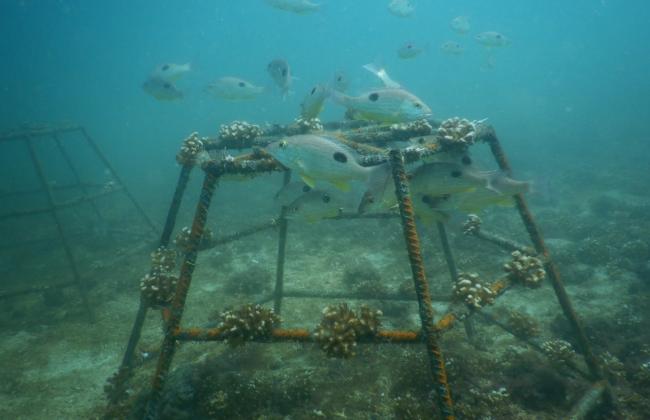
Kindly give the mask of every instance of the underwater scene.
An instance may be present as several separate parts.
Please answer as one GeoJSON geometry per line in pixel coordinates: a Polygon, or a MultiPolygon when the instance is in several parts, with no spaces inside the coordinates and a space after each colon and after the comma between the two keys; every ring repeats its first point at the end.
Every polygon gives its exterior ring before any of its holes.
{"type": "Polygon", "coordinates": [[[520,0],[161,0],[0,0],[0,419],[650,419],[650,393],[650,3],[639,0],[524,1],[520,0]]]}

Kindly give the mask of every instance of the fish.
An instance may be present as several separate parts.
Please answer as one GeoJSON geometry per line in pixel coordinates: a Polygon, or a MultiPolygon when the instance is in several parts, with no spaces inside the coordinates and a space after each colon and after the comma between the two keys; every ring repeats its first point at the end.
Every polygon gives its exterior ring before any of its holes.
{"type": "Polygon", "coordinates": [[[282,59],[273,59],[267,66],[267,71],[272,79],[281,90],[282,96],[285,97],[289,94],[292,80],[291,70],[286,60],[282,59]]]}
{"type": "Polygon", "coordinates": [[[419,167],[412,173],[410,185],[416,214],[425,222],[437,221],[444,222],[449,219],[451,212],[456,211],[467,213],[472,213],[493,205],[511,205],[513,195],[530,191],[530,182],[514,180],[500,171],[480,171],[472,166],[471,161],[465,161],[468,157],[463,155],[463,161],[442,161],[427,163],[419,167]]]}
{"type": "Polygon", "coordinates": [[[272,7],[281,10],[291,12],[297,14],[302,15],[318,11],[322,5],[315,3],[308,0],[266,0],[266,3],[272,7]]]}
{"type": "Polygon", "coordinates": [[[142,87],[145,92],[160,101],[170,101],[183,99],[184,95],[183,92],[178,89],[173,83],[159,78],[150,77],[143,83],[142,87]]]}
{"type": "Polygon", "coordinates": [[[475,40],[479,43],[489,48],[494,47],[500,47],[505,46],[510,44],[510,39],[504,35],[498,32],[494,31],[486,31],[488,32],[483,32],[475,36],[475,40]]]}
{"type": "Polygon", "coordinates": [[[453,31],[459,34],[465,34],[470,31],[471,27],[468,16],[457,16],[450,21],[450,26],[453,31]]]}
{"type": "Polygon", "coordinates": [[[362,66],[365,69],[370,72],[378,78],[383,83],[384,87],[389,88],[395,89],[402,88],[400,84],[392,80],[385,69],[374,63],[369,63],[362,66]]]}
{"type": "Polygon", "coordinates": [[[263,87],[257,86],[243,79],[237,77],[227,76],[218,79],[206,87],[207,92],[218,98],[235,101],[242,100],[251,100],[256,98],[266,90],[263,87]]]}
{"type": "Polygon", "coordinates": [[[294,220],[303,220],[311,223],[324,218],[331,218],[339,215],[352,204],[350,199],[346,199],[346,194],[339,193],[335,190],[323,189],[313,189],[307,185],[301,182],[290,182],[279,191],[276,197],[276,202],[286,207],[285,217],[294,220]]]}
{"type": "Polygon", "coordinates": [[[150,78],[160,79],[161,80],[170,82],[174,82],[176,81],[187,72],[191,71],[191,64],[189,63],[181,64],[167,63],[156,66],[150,75],[150,78]]]}
{"type": "Polygon", "coordinates": [[[325,101],[329,95],[329,89],[325,86],[318,84],[313,87],[300,104],[301,108],[301,117],[305,119],[312,119],[318,117],[323,110],[325,101]]]}
{"type": "Polygon", "coordinates": [[[415,9],[415,8],[411,1],[407,0],[391,0],[388,6],[389,11],[394,15],[400,17],[408,17],[412,15],[415,9]]]}
{"type": "Polygon", "coordinates": [[[305,184],[311,188],[323,189],[329,184],[344,192],[351,191],[351,182],[361,182],[366,184],[369,193],[377,195],[381,193],[389,174],[387,163],[371,167],[363,167],[357,162],[355,152],[332,138],[320,135],[307,134],[291,136],[267,145],[266,151],[281,164],[299,176],[305,184]]]}
{"type": "Polygon", "coordinates": [[[425,51],[426,47],[420,47],[411,42],[407,42],[399,48],[398,47],[397,53],[398,57],[402,59],[409,59],[414,58],[421,54],[421,53],[425,51]]]}
{"type": "Polygon", "coordinates": [[[413,94],[401,88],[382,88],[370,91],[358,96],[350,96],[340,92],[332,91],[329,97],[335,102],[347,108],[349,116],[354,119],[368,120],[389,123],[397,123],[413,121],[421,119],[428,118],[432,115],[432,111],[423,101],[413,94]]]}
{"type": "Polygon", "coordinates": [[[331,88],[340,92],[346,92],[349,84],[348,76],[341,70],[337,70],[334,75],[333,79],[331,83],[331,88]]]}
{"type": "Polygon", "coordinates": [[[453,41],[447,41],[442,44],[441,44],[440,48],[443,53],[450,55],[460,55],[464,53],[464,48],[460,43],[453,41]]]}

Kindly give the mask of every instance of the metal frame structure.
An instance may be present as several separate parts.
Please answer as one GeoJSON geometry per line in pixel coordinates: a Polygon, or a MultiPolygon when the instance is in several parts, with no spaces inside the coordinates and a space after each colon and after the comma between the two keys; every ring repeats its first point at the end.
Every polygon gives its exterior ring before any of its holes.
{"type": "MultiPolygon", "coordinates": [[[[402,226],[418,304],[421,328],[416,331],[382,330],[372,337],[364,337],[362,341],[376,343],[420,343],[425,345],[429,361],[430,374],[437,401],[437,409],[441,418],[449,420],[455,418],[443,355],[438,342],[439,336],[462,320],[470,341],[473,336],[471,315],[480,314],[487,320],[508,330],[507,326],[490,316],[461,303],[452,304],[448,313],[434,319],[432,297],[425,274],[407,176],[404,167],[405,162],[413,162],[440,151],[439,143],[423,147],[391,150],[389,155],[362,156],[362,163],[370,164],[388,160],[391,167],[399,209],[399,217],[402,226]]],[[[259,151],[248,154],[229,159],[211,160],[203,164],[204,178],[191,229],[189,245],[185,253],[175,294],[172,303],[161,311],[164,327],[164,334],[145,414],[146,419],[156,419],[162,393],[178,343],[182,341],[223,341],[226,337],[225,331],[219,328],[187,328],[180,325],[210,207],[218,180],[225,174],[256,175],[273,171],[285,171],[284,184],[289,182],[289,172],[269,156],[259,151]]],[[[611,391],[579,319],[565,290],[563,282],[523,196],[514,196],[517,210],[529,235],[535,251],[542,259],[547,275],[564,314],[570,323],[588,368],[588,373],[573,365],[568,366],[594,384],[572,411],[572,418],[584,418],[587,412],[602,400],[613,406],[614,402],[611,391]]],[[[275,226],[279,230],[275,289],[271,295],[261,299],[258,303],[272,302],[276,313],[281,314],[283,298],[292,296],[303,297],[363,299],[365,297],[324,292],[298,292],[284,289],[284,268],[288,221],[283,208],[277,221],[260,226],[217,240],[214,244],[225,243],[275,226]]],[[[134,355],[148,308],[142,298],[128,344],[120,367],[113,380],[117,391],[109,395],[109,405],[118,404],[134,366],[134,355]]],[[[168,246],[193,163],[183,164],[159,245],[168,246]]],[[[282,342],[316,342],[314,335],[308,329],[284,329],[276,325],[269,336],[255,340],[269,343],[282,342]]],[[[488,144],[500,168],[510,175],[511,169],[499,141],[492,127],[483,124],[476,138],[488,144]]],[[[439,223],[437,227],[451,278],[456,280],[458,273],[444,225],[439,223]]],[[[525,246],[485,231],[473,235],[508,250],[521,249],[525,246]]],[[[506,276],[491,284],[492,293],[497,297],[513,285],[511,279],[506,276]]],[[[374,137],[370,131],[360,133],[354,128],[350,132],[357,140],[374,137]]],[[[359,216],[342,214],[336,218],[397,217],[392,214],[359,216]]],[[[208,141],[203,143],[206,150],[219,148],[219,142],[208,141]]],[[[376,135],[383,140],[391,136],[379,127],[376,135]]],[[[382,299],[407,299],[402,296],[386,295],[382,299]]],[[[287,133],[276,127],[271,137],[287,133]]],[[[450,296],[432,296],[443,301],[451,301],[450,296]]],[[[529,342],[533,349],[541,350],[538,344],[529,342]]]]}
{"type": "Polygon", "coordinates": [[[4,199],[12,197],[44,193],[48,204],[44,207],[0,214],[0,221],[42,214],[50,214],[57,229],[57,235],[61,241],[65,253],[66,261],[72,273],[73,280],[52,285],[42,286],[19,290],[4,291],[0,293],[0,300],[33,293],[41,293],[47,290],[76,286],[80,293],[85,310],[91,320],[93,319],[93,310],[88,297],[87,286],[79,272],[71,246],[71,238],[66,233],[59,214],[60,210],[88,203],[97,218],[102,221],[102,216],[96,202],[99,198],[119,192],[123,192],[146,224],[155,233],[158,229],[129,191],[109,161],[93,139],[81,125],[69,125],[62,127],[45,127],[29,130],[8,132],[0,135],[0,144],[8,142],[22,142],[27,149],[37,177],[40,187],[32,190],[5,192],[0,198],[4,199]],[[83,182],[73,161],[73,157],[69,154],[64,145],[66,138],[75,133],[80,135],[90,149],[99,159],[114,181],[116,186],[93,193],[92,189],[104,188],[104,184],[92,184],[83,182]],[[37,152],[36,141],[53,141],[61,157],[70,171],[74,180],[73,184],[62,186],[53,186],[48,180],[43,163],[37,152]],[[62,202],[56,200],[55,194],[56,190],[76,190],[80,192],[78,197],[62,202]]]}

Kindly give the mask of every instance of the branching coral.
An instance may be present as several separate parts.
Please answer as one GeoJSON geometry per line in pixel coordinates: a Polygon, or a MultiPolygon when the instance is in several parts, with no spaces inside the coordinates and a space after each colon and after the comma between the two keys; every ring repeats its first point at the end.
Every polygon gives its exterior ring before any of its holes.
{"type": "Polygon", "coordinates": [[[539,335],[540,331],[538,323],[535,319],[521,312],[510,310],[508,316],[507,325],[513,334],[524,339],[531,338],[539,335]]]}
{"type": "Polygon", "coordinates": [[[454,297],[459,301],[463,301],[473,308],[479,309],[484,306],[493,303],[495,298],[495,293],[481,281],[477,273],[468,273],[460,272],[456,283],[453,288],[454,297]]]}
{"type": "Polygon", "coordinates": [[[204,147],[203,140],[199,137],[197,132],[192,132],[190,136],[183,141],[180,151],[177,153],[176,158],[177,162],[182,165],[191,165],[195,164],[198,156],[204,151],[204,147]]]}
{"type": "Polygon", "coordinates": [[[144,302],[151,307],[156,308],[167,306],[171,303],[176,289],[177,279],[176,277],[168,273],[160,272],[153,272],[145,275],[141,280],[140,284],[141,296],[144,302]]]}
{"type": "Polygon", "coordinates": [[[463,234],[468,235],[468,236],[477,234],[480,230],[482,221],[478,215],[474,214],[469,214],[467,219],[462,226],[463,230],[463,234]]]}
{"type": "Polygon", "coordinates": [[[157,272],[163,272],[167,273],[173,271],[175,267],[176,263],[176,259],[177,255],[175,250],[171,249],[162,246],[151,253],[152,271],[157,272]]]}
{"type": "Polygon", "coordinates": [[[236,149],[241,149],[251,147],[255,139],[263,135],[263,131],[259,126],[243,121],[233,121],[232,123],[221,125],[219,131],[219,137],[222,143],[221,144],[227,148],[236,149]]]}
{"type": "Polygon", "coordinates": [[[512,261],[505,264],[503,268],[509,275],[512,280],[520,283],[528,287],[539,287],[546,274],[541,259],[530,255],[525,254],[519,251],[515,251],[511,253],[512,261]]]}
{"type": "Polygon", "coordinates": [[[298,132],[302,134],[317,131],[323,131],[323,126],[319,118],[314,118],[308,119],[301,117],[299,117],[294,120],[293,126],[297,129],[298,132]]]}
{"type": "Polygon", "coordinates": [[[475,142],[477,129],[478,121],[471,121],[455,117],[443,121],[437,131],[437,136],[442,147],[448,150],[464,150],[475,142]]]}
{"type": "Polygon", "coordinates": [[[555,339],[551,340],[547,340],[541,344],[542,351],[548,356],[550,360],[556,363],[566,363],[572,360],[575,355],[575,351],[570,343],[566,341],[559,339],[555,339]]]}
{"type": "Polygon", "coordinates": [[[355,349],[359,338],[375,335],[379,329],[381,322],[379,318],[383,314],[378,310],[372,310],[365,306],[362,306],[358,314],[351,310],[346,303],[342,303],[336,306],[328,306],[323,311],[323,317],[314,334],[320,346],[329,357],[351,358],[355,355],[355,349]]]}
{"type": "Polygon", "coordinates": [[[224,330],[224,334],[228,343],[232,345],[239,345],[248,340],[252,340],[271,336],[274,325],[280,322],[280,318],[276,315],[272,309],[265,308],[259,305],[251,304],[247,304],[235,310],[224,311],[221,315],[221,321],[218,327],[224,330]]]}

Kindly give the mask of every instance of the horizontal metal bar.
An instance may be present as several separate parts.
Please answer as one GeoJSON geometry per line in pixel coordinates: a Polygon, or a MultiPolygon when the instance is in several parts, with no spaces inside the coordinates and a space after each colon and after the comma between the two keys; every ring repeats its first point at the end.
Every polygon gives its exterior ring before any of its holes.
{"type": "Polygon", "coordinates": [[[53,289],[60,289],[75,286],[77,282],[71,281],[52,285],[36,286],[29,288],[17,290],[10,290],[0,291],[0,300],[8,299],[29,294],[38,293],[42,293],[48,290],[53,289]]]}
{"type": "MultiPolygon", "coordinates": [[[[218,328],[184,328],[173,332],[174,339],[185,341],[223,341],[227,339],[228,335],[224,333],[224,329],[218,328]]],[[[420,334],[415,331],[386,330],[380,331],[374,336],[360,338],[359,342],[382,343],[420,343],[420,334]]],[[[316,339],[308,329],[274,329],[269,337],[253,339],[250,341],[259,342],[316,342],[316,339]]]]}
{"type": "Polygon", "coordinates": [[[72,124],[73,125],[58,127],[47,127],[10,131],[11,132],[0,133],[0,141],[8,141],[24,139],[26,137],[38,138],[44,136],[49,136],[53,134],[57,134],[78,131],[82,130],[80,125],[72,124]]]}

